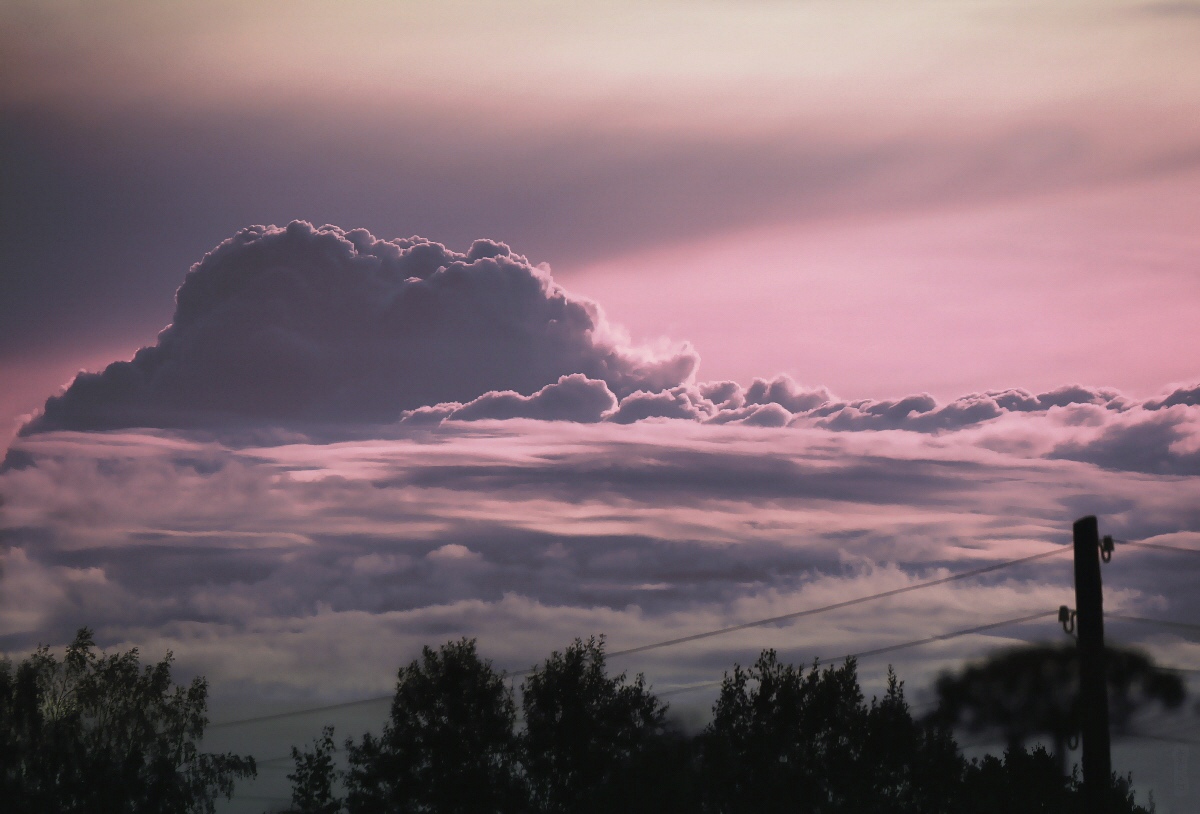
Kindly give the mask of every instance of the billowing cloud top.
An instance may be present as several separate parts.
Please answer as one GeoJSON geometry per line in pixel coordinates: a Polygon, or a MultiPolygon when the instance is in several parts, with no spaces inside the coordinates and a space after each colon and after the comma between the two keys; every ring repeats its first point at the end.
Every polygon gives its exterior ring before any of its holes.
{"type": "Polygon", "coordinates": [[[348,230],[296,221],[284,228],[249,226],[221,244],[191,269],[177,295],[176,314],[155,345],[141,349],[131,361],[111,364],[102,373],[81,373],[64,393],[51,399],[23,433],[60,429],[94,430],[127,427],[192,427],[244,422],[383,422],[396,419],[402,411],[440,403],[468,402],[496,390],[531,395],[573,373],[601,382],[618,397],[638,390],[661,391],[689,380],[699,359],[687,345],[662,353],[631,347],[609,326],[597,304],[569,294],[540,269],[501,243],[478,239],[464,255],[425,239],[379,240],[363,229],[348,230]]]}
{"type": "Polygon", "coordinates": [[[841,400],[824,387],[806,387],[785,376],[740,383],[693,381],[700,358],[688,344],[660,352],[632,346],[605,319],[599,305],[566,292],[541,268],[497,242],[477,239],[464,255],[422,238],[379,240],[366,231],[295,222],[284,228],[249,226],[221,244],[193,267],[178,292],[174,320],[153,345],[99,373],[83,373],[22,430],[23,435],[62,429],[245,427],[345,428],[353,424],[425,426],[462,421],[523,419],[628,424],[651,419],[772,427],[795,426],[841,431],[904,430],[925,433],[954,432],[1010,415],[1076,411],[1075,421],[1106,426],[1108,435],[1065,440],[1056,455],[1136,471],[1192,473],[1198,465],[1192,445],[1200,387],[1184,385],[1159,398],[1138,403],[1115,390],[1070,384],[1040,394],[1014,389],[973,393],[941,405],[927,392],[886,399],[841,400]],[[1152,441],[1153,454],[1139,456],[1152,441]]]}

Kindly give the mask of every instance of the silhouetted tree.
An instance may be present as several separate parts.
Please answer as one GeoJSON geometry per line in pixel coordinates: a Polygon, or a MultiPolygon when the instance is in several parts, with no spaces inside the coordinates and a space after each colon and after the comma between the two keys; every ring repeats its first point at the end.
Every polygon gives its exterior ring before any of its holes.
{"type": "Polygon", "coordinates": [[[697,762],[699,755],[698,739],[687,735],[671,726],[669,721],[664,730],[647,741],[629,767],[624,779],[628,791],[625,810],[642,814],[696,814],[702,810],[703,788],[698,781],[697,762]]]}
{"type": "Polygon", "coordinates": [[[887,690],[882,699],[873,699],[866,712],[858,758],[857,782],[849,786],[846,793],[847,810],[873,811],[877,814],[937,814],[956,810],[955,801],[960,798],[958,786],[964,767],[964,761],[950,730],[946,727],[926,725],[914,720],[904,695],[903,684],[889,666],[887,690]]]}
{"type": "Polygon", "coordinates": [[[964,763],[948,732],[928,729],[912,721],[900,682],[890,674],[888,692],[882,701],[864,702],[853,658],[836,668],[804,670],[778,661],[775,651],[766,650],[748,671],[738,666],[724,679],[712,722],[705,732],[703,765],[707,810],[721,813],[798,811],[845,812],[940,812],[953,810],[964,763]]]}
{"type": "MultiPolygon", "coordinates": [[[[935,684],[940,706],[930,717],[944,725],[961,726],[971,733],[999,733],[1012,751],[1021,748],[1026,741],[1041,734],[1050,737],[1060,774],[1065,774],[1066,741],[1078,730],[1077,700],[1079,683],[1078,649],[1070,644],[1062,646],[1028,646],[1002,651],[955,674],[943,674],[935,684]]],[[[1117,732],[1126,729],[1134,712],[1155,701],[1172,710],[1182,704],[1186,689],[1178,676],[1157,667],[1150,658],[1134,650],[1109,646],[1106,655],[1110,721],[1117,732]]]]}
{"type": "Polygon", "coordinates": [[[839,668],[805,670],[779,661],[775,650],[768,650],[746,671],[738,664],[724,679],[714,710],[714,719],[705,732],[704,775],[713,812],[766,812],[804,810],[827,803],[850,779],[857,736],[862,727],[862,697],[852,659],[839,668]]]}
{"type": "MultiPolygon", "coordinates": [[[[501,676],[477,656],[474,640],[451,642],[401,669],[390,717],[381,736],[350,742],[345,804],[336,799],[333,731],[327,728],[308,751],[293,750],[293,811],[299,814],[438,812],[449,814],[652,812],[875,814],[1084,814],[1079,779],[1062,774],[1046,750],[1011,747],[1004,756],[966,762],[945,723],[914,721],[899,680],[890,669],[884,697],[865,702],[853,658],[838,667],[804,669],[780,662],[775,651],[765,650],[748,670],[736,665],[724,679],[711,723],[700,737],[688,738],[665,727],[665,705],[653,696],[640,675],[632,681],[607,674],[603,638],[589,638],[552,654],[524,682],[525,729],[517,735],[514,701],[501,676]]],[[[1133,698],[1182,699],[1138,659],[1113,659],[1113,685],[1133,698]]],[[[1113,814],[1147,814],[1134,803],[1127,780],[1112,776],[1113,814]]],[[[1040,684],[1028,683],[1025,691],[1040,692],[1040,684]]]]}
{"type": "MultiPolygon", "coordinates": [[[[961,811],[973,814],[1012,814],[1016,812],[1032,814],[1095,814],[1085,811],[1080,779],[1076,774],[1064,775],[1060,770],[1057,759],[1040,746],[1030,750],[1009,747],[1002,759],[989,755],[970,763],[965,770],[961,794],[961,811]]],[[[1110,814],[1151,814],[1148,810],[1135,803],[1128,779],[1113,774],[1110,814]]]]}
{"type": "MultiPolygon", "coordinates": [[[[525,731],[522,740],[523,761],[533,811],[545,814],[633,811],[643,808],[648,790],[637,776],[637,766],[650,757],[652,742],[662,734],[666,707],[647,690],[642,674],[628,684],[624,673],[610,678],[605,671],[604,637],[576,640],[562,653],[556,651],[524,681],[523,689],[525,731]]],[[[667,753],[657,752],[654,757],[662,761],[667,753]]]]}
{"type": "Polygon", "coordinates": [[[365,734],[358,745],[348,740],[347,809],[352,814],[436,812],[440,814],[490,814],[519,810],[522,797],[516,770],[515,704],[502,676],[477,655],[475,640],[464,639],[446,644],[435,651],[425,646],[421,658],[401,669],[389,718],[380,737],[365,734]]]}
{"type": "Polygon", "coordinates": [[[170,677],[171,653],[156,664],[141,667],[137,650],[106,656],[95,653],[92,631],[82,628],[61,661],[43,646],[13,670],[9,662],[0,663],[0,797],[5,812],[70,812],[140,814],[213,811],[217,796],[231,797],[235,779],[255,776],[254,758],[199,752],[196,745],[206,728],[207,683],[199,676],[187,687],[175,686],[170,677]]]}
{"type": "Polygon", "coordinates": [[[292,799],[291,814],[338,814],[343,808],[342,800],[335,795],[334,786],[342,773],[335,768],[333,756],[336,751],[336,745],[333,738],[334,727],[325,726],[320,737],[313,739],[311,750],[302,751],[294,747],[290,751],[295,765],[295,771],[286,776],[292,783],[292,799]]]}

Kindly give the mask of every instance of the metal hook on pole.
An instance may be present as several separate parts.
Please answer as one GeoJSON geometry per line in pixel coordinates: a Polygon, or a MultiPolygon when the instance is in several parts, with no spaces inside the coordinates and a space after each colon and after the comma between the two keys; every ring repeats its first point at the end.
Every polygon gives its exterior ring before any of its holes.
{"type": "Polygon", "coordinates": [[[1103,563],[1110,563],[1114,548],[1114,538],[1110,535],[1105,535],[1102,539],[1100,545],[1100,556],[1103,563]]]}
{"type": "Polygon", "coordinates": [[[1059,620],[1062,625],[1065,632],[1070,635],[1074,635],[1077,612],[1065,605],[1061,605],[1059,611],[1059,620]]]}

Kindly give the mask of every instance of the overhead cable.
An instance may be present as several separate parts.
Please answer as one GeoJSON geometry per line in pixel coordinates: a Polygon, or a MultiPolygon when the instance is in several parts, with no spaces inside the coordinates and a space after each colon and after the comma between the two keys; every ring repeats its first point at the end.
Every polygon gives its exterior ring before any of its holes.
{"type": "MultiPolygon", "coordinates": [[[[823,606],[765,618],[730,626],[607,653],[608,659],[650,651],[748,629],[815,615],[974,577],[1061,554],[1073,550],[1068,546],[1058,546],[1053,550],[953,574],[949,576],[823,606]]],[[[209,729],[279,720],[298,716],[383,702],[392,699],[392,694],[328,705],[211,724],[209,729]]],[[[507,677],[531,674],[532,668],[508,673],[507,677]]]]}

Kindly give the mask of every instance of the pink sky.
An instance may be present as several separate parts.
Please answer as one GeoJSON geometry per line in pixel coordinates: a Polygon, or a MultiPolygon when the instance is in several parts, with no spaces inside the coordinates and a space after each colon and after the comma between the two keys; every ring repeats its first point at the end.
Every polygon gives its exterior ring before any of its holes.
{"type": "Polygon", "coordinates": [[[777,225],[602,261],[563,275],[639,337],[687,337],[702,351],[701,377],[747,379],[765,372],[782,372],[853,398],[926,390],[944,399],[991,387],[1049,388],[1066,381],[1111,385],[1145,397],[1160,392],[1164,384],[1196,378],[1200,341],[1200,173],[1188,171],[1131,183],[1114,183],[1005,203],[884,216],[831,218],[793,226],[777,225]]]}

